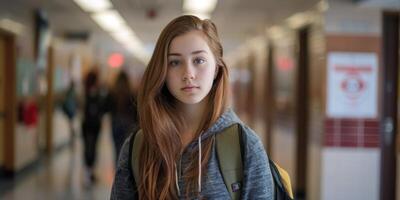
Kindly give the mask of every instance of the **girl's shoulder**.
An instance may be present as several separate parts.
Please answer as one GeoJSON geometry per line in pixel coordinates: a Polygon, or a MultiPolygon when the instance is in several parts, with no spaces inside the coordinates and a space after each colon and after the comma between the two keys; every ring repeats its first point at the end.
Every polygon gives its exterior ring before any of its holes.
{"type": "Polygon", "coordinates": [[[243,141],[246,145],[251,145],[249,146],[256,145],[262,145],[262,142],[259,135],[252,129],[250,127],[243,123],[240,123],[238,124],[242,133],[242,137],[243,141]]]}

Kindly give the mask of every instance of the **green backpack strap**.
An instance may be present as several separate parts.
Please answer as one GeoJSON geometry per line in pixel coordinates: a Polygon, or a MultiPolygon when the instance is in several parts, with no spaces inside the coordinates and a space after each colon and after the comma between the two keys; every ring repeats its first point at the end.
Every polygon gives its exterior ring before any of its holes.
{"type": "Polygon", "coordinates": [[[135,181],[137,184],[139,181],[139,159],[140,151],[143,139],[143,135],[142,130],[140,130],[133,136],[134,138],[133,144],[131,148],[132,148],[131,166],[135,181]]]}
{"type": "Polygon", "coordinates": [[[240,133],[239,129],[238,124],[235,124],[225,129],[220,133],[216,135],[216,149],[220,167],[221,172],[226,186],[231,196],[231,200],[236,200],[240,199],[240,193],[242,185],[243,175],[243,168],[241,150],[240,133]]]}

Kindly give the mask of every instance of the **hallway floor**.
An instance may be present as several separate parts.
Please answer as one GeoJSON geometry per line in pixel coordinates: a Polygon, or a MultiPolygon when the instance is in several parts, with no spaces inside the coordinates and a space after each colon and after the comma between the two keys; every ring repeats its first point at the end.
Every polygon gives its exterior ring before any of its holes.
{"type": "Polygon", "coordinates": [[[114,150],[112,144],[111,135],[108,131],[103,131],[100,136],[98,146],[96,174],[97,181],[92,185],[88,184],[83,164],[83,159],[82,155],[83,150],[81,138],[77,138],[71,145],[65,146],[54,154],[50,159],[43,160],[36,166],[20,175],[13,180],[4,180],[0,181],[0,199],[14,200],[31,199],[37,200],[52,199],[83,199],[87,200],[94,199],[109,199],[114,175],[114,150]]]}

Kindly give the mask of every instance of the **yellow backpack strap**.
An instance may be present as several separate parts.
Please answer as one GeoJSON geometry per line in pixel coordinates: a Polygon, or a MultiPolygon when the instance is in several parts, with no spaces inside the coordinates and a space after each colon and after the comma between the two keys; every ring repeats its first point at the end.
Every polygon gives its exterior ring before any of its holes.
{"type": "Polygon", "coordinates": [[[132,136],[134,140],[133,143],[132,147],[132,151],[131,164],[132,170],[136,184],[137,185],[138,185],[139,179],[139,157],[142,143],[143,139],[143,135],[142,130],[140,130],[133,136],[132,136]]]}
{"type": "Polygon", "coordinates": [[[274,181],[275,187],[282,188],[286,194],[284,195],[287,195],[291,198],[289,199],[293,199],[293,194],[291,185],[290,178],[289,174],[282,168],[273,161],[270,159],[269,158],[269,162],[271,170],[271,171],[274,181]]]}
{"type": "Polygon", "coordinates": [[[278,170],[281,177],[281,180],[287,192],[292,199],[293,199],[293,195],[291,183],[289,173],[288,175],[287,171],[282,168],[277,164],[274,162],[275,165],[278,170]]]}
{"type": "Polygon", "coordinates": [[[241,152],[240,133],[238,128],[239,124],[235,124],[225,129],[220,133],[216,135],[216,148],[220,169],[226,186],[231,196],[231,200],[236,200],[240,199],[240,193],[242,185],[243,175],[243,168],[241,152]]]}

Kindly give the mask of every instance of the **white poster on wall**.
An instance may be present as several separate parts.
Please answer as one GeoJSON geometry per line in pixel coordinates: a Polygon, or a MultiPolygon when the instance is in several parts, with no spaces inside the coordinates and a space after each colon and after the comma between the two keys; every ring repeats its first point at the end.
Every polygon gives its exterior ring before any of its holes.
{"type": "Polygon", "coordinates": [[[328,54],[328,59],[327,63],[328,67],[327,82],[327,116],[334,118],[373,118],[377,117],[377,91],[378,81],[377,77],[378,73],[378,59],[376,53],[363,53],[341,52],[332,52],[328,54]]]}

